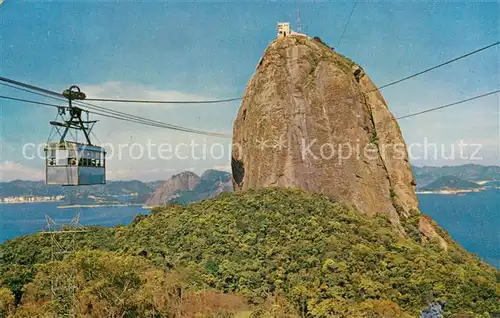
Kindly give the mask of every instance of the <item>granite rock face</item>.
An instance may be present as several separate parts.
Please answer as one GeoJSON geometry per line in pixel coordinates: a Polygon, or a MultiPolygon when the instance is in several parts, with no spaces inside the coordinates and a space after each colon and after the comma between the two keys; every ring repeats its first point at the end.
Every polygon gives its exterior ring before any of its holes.
{"type": "Polygon", "coordinates": [[[270,43],[248,84],[234,124],[232,164],[234,187],[236,191],[271,186],[294,187],[324,194],[338,202],[353,206],[366,215],[387,214],[396,229],[404,236],[405,232],[401,224],[401,217],[407,217],[419,209],[415,189],[416,185],[409,162],[407,149],[398,124],[388,108],[382,96],[363,69],[347,58],[335,52],[320,40],[301,36],[290,36],[270,43]]]}
{"type": "Polygon", "coordinates": [[[369,106],[373,120],[380,155],[385,167],[393,193],[394,205],[399,211],[407,216],[412,209],[418,210],[418,200],[416,194],[416,184],[409,161],[407,149],[399,126],[391,112],[389,110],[385,101],[375,85],[359,66],[360,72],[358,76],[361,90],[368,93],[363,95],[365,99],[365,103],[369,106]]]}
{"type": "Polygon", "coordinates": [[[146,202],[145,205],[150,207],[157,206],[162,206],[166,205],[169,201],[177,197],[179,192],[184,191],[188,191],[192,190],[196,188],[200,182],[200,177],[194,173],[189,171],[186,171],[179,174],[173,176],[158,188],[156,190],[146,202]]]}
{"type": "Polygon", "coordinates": [[[192,172],[186,171],[179,174],[175,175],[166,181],[159,187],[155,191],[146,202],[145,206],[151,207],[158,206],[165,206],[174,203],[186,204],[203,200],[213,198],[224,192],[234,191],[231,180],[231,174],[227,172],[210,169],[204,172],[200,177],[192,172]]]}

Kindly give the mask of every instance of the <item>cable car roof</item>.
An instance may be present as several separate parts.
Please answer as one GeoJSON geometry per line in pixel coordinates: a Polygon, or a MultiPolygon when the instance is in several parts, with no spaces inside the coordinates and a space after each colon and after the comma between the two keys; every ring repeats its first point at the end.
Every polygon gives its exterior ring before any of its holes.
{"type": "Polygon", "coordinates": [[[94,145],[88,145],[81,143],[74,142],[68,141],[66,141],[62,143],[60,142],[49,142],[47,145],[46,150],[84,150],[101,152],[105,152],[105,149],[102,147],[94,145]]]}

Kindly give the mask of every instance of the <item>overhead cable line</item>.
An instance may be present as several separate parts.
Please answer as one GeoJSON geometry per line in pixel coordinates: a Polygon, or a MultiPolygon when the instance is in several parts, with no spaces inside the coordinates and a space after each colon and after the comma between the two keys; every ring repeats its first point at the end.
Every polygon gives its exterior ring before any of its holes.
{"type": "MultiPolygon", "coordinates": [[[[457,61],[475,54],[500,44],[500,40],[496,42],[462,55],[437,65],[410,75],[405,77],[367,91],[364,94],[370,93],[374,91],[383,89],[394,85],[423,74],[439,68],[457,61]]],[[[85,100],[89,101],[99,101],[122,102],[145,103],[182,104],[195,103],[220,103],[240,100],[243,98],[239,97],[237,98],[221,99],[219,100],[191,101],[153,100],[114,99],[94,98],[96,99],[88,98],[85,100]]],[[[65,98],[62,94],[39,87],[28,84],[3,77],[0,77],[0,82],[5,82],[28,89],[36,91],[61,98],[65,98]]],[[[0,83],[1,84],[7,86],[6,84],[0,83]]],[[[93,105],[99,107],[99,106],[93,105]]]]}
{"type": "MultiPolygon", "coordinates": [[[[464,99],[451,103],[432,108],[422,111],[398,117],[395,119],[402,119],[412,117],[426,113],[432,112],[438,110],[460,104],[470,101],[475,100],[492,95],[500,93],[500,89],[498,89],[493,91],[464,99]]],[[[134,120],[102,113],[95,111],[90,112],[97,115],[99,115],[126,121],[134,122],[150,126],[172,129],[170,126],[166,126],[161,124],[156,124],[139,120],[137,119],[134,120]]],[[[40,105],[56,107],[60,107],[59,105],[53,104],[43,103],[35,101],[29,100],[10,97],[8,96],[0,95],[0,98],[22,102],[30,103],[40,105]]],[[[219,137],[225,137],[226,135],[222,135],[219,137]]]]}
{"type": "MultiPolygon", "coordinates": [[[[405,77],[401,79],[397,80],[381,86],[373,90],[379,90],[399,83],[418,76],[446,65],[450,64],[464,58],[480,52],[497,45],[500,44],[500,40],[496,42],[476,50],[465,54],[448,61],[442,63],[424,70],[405,77]]],[[[367,93],[368,93],[372,91],[368,91],[367,93]]]]}
{"type": "Polygon", "coordinates": [[[2,77],[0,75],[0,81],[9,83],[18,86],[24,87],[24,88],[33,90],[50,95],[61,97],[65,97],[62,94],[46,89],[36,86],[21,82],[13,80],[8,78],[2,77]]]}
{"type": "MultiPolygon", "coordinates": [[[[452,59],[431,67],[410,75],[375,88],[361,93],[366,94],[389,87],[418,76],[437,69],[455,62],[493,47],[499,45],[500,41],[496,42],[488,45],[462,55],[452,59]]],[[[217,100],[197,101],[179,101],[163,100],[165,101],[157,100],[144,100],[110,99],[97,98],[95,99],[85,99],[91,101],[118,102],[147,103],[170,104],[184,104],[195,103],[199,104],[204,103],[220,103],[241,100],[243,99],[240,97],[238,98],[234,98],[217,100]]],[[[351,17],[357,2],[357,0],[351,12],[351,17]]]]}
{"type": "MultiPolygon", "coordinates": [[[[155,124],[144,120],[134,119],[117,116],[115,116],[97,111],[88,111],[90,113],[119,120],[131,122],[160,128],[164,128],[173,130],[177,130],[187,132],[194,132],[190,129],[177,126],[172,127],[171,125],[162,123],[160,122],[155,124]]],[[[31,100],[23,99],[0,95],[0,98],[10,100],[29,103],[32,104],[46,106],[55,107],[57,108],[62,106],[56,104],[52,104],[35,101],[31,100]]],[[[215,133],[207,132],[203,132],[212,135],[210,136],[223,137],[231,137],[230,135],[226,134],[215,133]]]]}
{"type": "Polygon", "coordinates": [[[171,124],[165,123],[163,122],[129,114],[114,110],[104,108],[85,102],[79,101],[76,105],[86,107],[93,110],[89,112],[99,115],[111,118],[122,120],[126,120],[143,124],[155,127],[160,127],[180,131],[202,135],[227,138],[232,138],[232,135],[228,134],[212,132],[205,131],[188,128],[171,124]]]}
{"type": "Polygon", "coordinates": [[[91,111],[94,115],[98,115],[119,120],[140,124],[148,126],[162,128],[179,131],[198,134],[216,137],[232,138],[232,135],[220,133],[215,133],[202,131],[198,131],[178,126],[174,126],[166,124],[159,122],[157,123],[149,121],[137,119],[122,117],[124,116],[117,116],[110,114],[104,113],[97,111],[91,111]]]}
{"type": "Polygon", "coordinates": [[[78,101],[76,105],[89,108],[94,110],[95,114],[95,110],[112,115],[116,117],[116,116],[130,119],[142,121],[156,125],[160,125],[163,127],[181,131],[210,136],[231,138],[231,135],[227,134],[220,133],[210,132],[188,128],[171,124],[166,123],[159,121],[147,118],[126,113],[119,111],[106,108],[82,101],[78,101]]]}
{"type": "Polygon", "coordinates": [[[8,87],[14,89],[26,92],[53,99],[54,100],[65,102],[67,102],[67,100],[62,94],[61,97],[55,97],[55,95],[46,93],[43,93],[35,91],[21,87],[17,87],[17,86],[4,83],[0,82],[0,85],[8,87]]]}
{"type": "Polygon", "coordinates": [[[141,103],[164,104],[207,104],[222,103],[242,100],[242,97],[233,98],[216,100],[183,101],[178,101],[156,100],[145,100],[123,99],[116,99],[94,98],[88,98],[85,100],[90,101],[113,102],[134,103],[141,103]]]}
{"type": "MultiPolygon", "coordinates": [[[[144,124],[149,123],[156,127],[160,125],[164,128],[168,128],[198,134],[222,137],[230,137],[230,135],[226,134],[215,133],[202,131],[169,124],[162,122],[109,109],[99,106],[84,102],[75,102],[78,104],[101,111],[108,114],[98,114],[102,116],[106,116],[111,118],[120,117],[131,119],[144,124]]],[[[46,97],[61,101],[66,101],[66,98],[62,94],[46,89],[32,85],[10,79],[0,76],[0,84],[46,97]],[[9,85],[1,82],[6,82],[13,85],[9,85]]],[[[500,44],[500,41],[462,55],[453,59],[419,72],[381,86],[363,93],[365,94],[385,88],[415,77],[428,72],[449,64],[487,49],[500,44]]],[[[166,103],[179,103],[176,101],[160,101],[166,103]]],[[[225,101],[241,99],[226,99],[225,101]]],[[[185,101],[179,101],[182,103],[189,103],[185,101]]],[[[146,101],[151,103],[156,101],[146,101]]],[[[204,101],[207,102],[215,102],[213,101],[204,101]]],[[[195,101],[199,103],[203,101],[195,101]]]]}
{"type": "MultiPolygon", "coordinates": [[[[97,110],[101,109],[105,112],[111,113],[112,114],[115,112],[131,118],[136,117],[141,119],[142,120],[149,120],[141,117],[136,116],[127,114],[112,110],[109,110],[106,108],[98,106],[88,103],[84,103],[80,101],[74,101],[72,102],[78,106],[82,106],[82,105],[95,110],[96,108],[97,110]]],[[[45,97],[60,101],[66,102],[66,100],[64,99],[38,92],[8,84],[2,83],[0,83],[0,85],[6,86],[15,89],[45,97]]],[[[53,106],[57,106],[58,105],[41,103],[43,105],[53,106]]],[[[159,122],[157,122],[166,125],[170,125],[170,124],[159,122]]],[[[14,98],[10,98],[6,97],[7,99],[11,99],[16,100],[18,100],[14,98]]],[[[156,122],[154,120],[150,120],[151,121],[152,122],[156,122]]],[[[180,127],[178,126],[172,125],[172,126],[176,127],[180,127]]],[[[24,100],[19,100],[22,101],[24,100]]]]}
{"type": "MultiPolygon", "coordinates": [[[[231,138],[231,135],[222,133],[211,132],[193,129],[166,123],[163,122],[129,114],[95,105],[81,101],[74,101],[74,104],[91,109],[89,112],[98,115],[116,119],[129,119],[133,122],[144,124],[150,124],[155,127],[160,127],[174,130],[209,136],[218,137],[231,138]]],[[[22,87],[12,86],[4,83],[0,83],[2,85],[49,98],[60,101],[66,101],[64,95],[49,90],[8,79],[7,83],[13,83],[22,87]],[[59,96],[61,97],[54,97],[59,96]]],[[[59,106],[51,104],[41,103],[50,106],[60,107],[59,106]]],[[[0,81],[5,78],[0,77],[0,81]]],[[[5,99],[11,99],[10,97],[5,99]]]]}
{"type": "Polygon", "coordinates": [[[358,0],[356,0],[354,3],[349,15],[346,23],[342,33],[341,34],[338,41],[337,46],[338,47],[340,45],[341,41],[343,38],[346,32],[347,28],[352,16],[356,6],[358,2],[358,0]]]}
{"type": "Polygon", "coordinates": [[[402,119],[412,117],[426,113],[431,112],[438,110],[456,105],[470,101],[474,100],[491,95],[495,94],[500,93],[500,89],[497,90],[483,94],[472,97],[448,104],[432,108],[422,111],[395,118],[398,119],[402,119]]]}
{"type": "Polygon", "coordinates": [[[52,104],[41,102],[29,100],[17,98],[1,95],[0,94],[0,98],[10,100],[16,101],[23,102],[40,105],[46,106],[57,107],[61,107],[60,105],[52,104]]]}

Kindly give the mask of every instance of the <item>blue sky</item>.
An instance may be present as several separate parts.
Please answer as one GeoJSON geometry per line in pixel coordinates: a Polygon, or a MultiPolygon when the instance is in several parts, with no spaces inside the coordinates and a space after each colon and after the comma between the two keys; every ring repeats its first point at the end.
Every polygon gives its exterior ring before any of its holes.
{"type": "MultiPolygon", "coordinates": [[[[302,1],[298,2],[179,2],[146,1],[142,2],[56,1],[49,2],[5,0],[0,7],[0,75],[59,91],[77,83],[90,97],[152,98],[179,99],[236,97],[241,95],[267,45],[275,38],[277,21],[290,21],[295,28],[296,10],[300,8],[303,29],[309,36],[319,36],[341,53],[360,63],[378,86],[500,40],[500,2],[494,2],[362,2],[358,3],[341,44],[336,46],[353,2],[302,1]]],[[[499,164],[499,99],[496,95],[448,109],[400,121],[400,125],[407,143],[442,143],[447,152],[461,139],[470,144],[481,144],[480,160],[468,159],[446,160],[442,158],[413,159],[413,164],[448,165],[472,162],[483,164],[499,164]]],[[[399,116],[469,97],[500,88],[499,59],[500,51],[498,46],[448,66],[386,89],[382,92],[394,114],[399,116]]],[[[53,109],[0,100],[1,122],[0,179],[37,178],[43,169],[43,161],[23,158],[22,144],[45,142],[50,131],[48,122],[56,116],[53,109]]],[[[230,133],[239,103],[185,106],[100,104],[108,107],[188,127],[230,133]]],[[[122,158],[110,165],[110,179],[163,179],[178,171],[188,169],[200,172],[207,168],[228,168],[228,155],[221,159],[154,160],[122,158]]],[[[141,142],[155,137],[155,142],[180,143],[196,138],[199,143],[230,142],[120,122],[98,117],[97,135],[102,143],[141,142]]],[[[0,94],[24,98],[51,101],[0,86],[0,94]]]]}

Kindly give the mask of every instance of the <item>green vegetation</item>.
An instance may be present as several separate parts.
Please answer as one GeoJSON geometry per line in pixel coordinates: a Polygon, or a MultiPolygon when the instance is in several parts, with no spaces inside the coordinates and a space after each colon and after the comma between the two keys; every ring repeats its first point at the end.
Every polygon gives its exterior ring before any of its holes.
{"type": "Polygon", "coordinates": [[[57,313],[62,303],[50,302],[50,278],[71,268],[76,269],[78,316],[87,317],[311,317],[415,317],[431,300],[447,301],[446,315],[474,314],[478,317],[488,317],[499,310],[499,273],[453,243],[446,252],[433,243],[421,245],[415,216],[402,225],[410,230],[410,238],[404,239],[396,235],[386,217],[368,218],[323,196],[287,189],[268,189],[234,194],[225,193],[215,199],[183,206],[179,205],[153,209],[151,216],[136,218],[131,226],[108,229],[97,228],[91,233],[82,234],[79,245],[80,251],[61,262],[50,262],[50,239],[42,235],[25,236],[0,245],[0,316],[9,314],[13,317],[40,317],[57,313]]]}
{"type": "Polygon", "coordinates": [[[370,140],[371,143],[373,144],[378,145],[378,137],[376,131],[374,130],[371,135],[370,140]]]}
{"type": "MultiPolygon", "coordinates": [[[[323,57],[328,56],[329,58],[333,58],[335,65],[339,67],[345,74],[352,74],[352,68],[355,64],[352,60],[345,56],[335,51],[334,47],[331,47],[320,38],[316,36],[313,39],[315,42],[320,43],[323,47],[329,53],[323,54],[323,57]]],[[[297,38],[299,43],[307,45],[308,39],[297,38]]]]}
{"type": "MultiPolygon", "coordinates": [[[[373,117],[373,113],[371,112],[369,113],[370,117],[370,120],[373,126],[372,131],[370,138],[370,142],[378,147],[378,143],[379,139],[375,128],[375,122],[373,117]]],[[[366,104],[366,98],[363,96],[364,103],[366,104]]]]}
{"type": "MultiPolygon", "coordinates": [[[[419,212],[415,210],[411,210],[410,215],[406,218],[402,218],[401,223],[408,236],[417,242],[422,242],[421,237],[419,229],[420,214],[419,212]]],[[[448,236],[446,232],[442,232],[440,236],[444,238],[448,236]]]]}
{"type": "Polygon", "coordinates": [[[323,41],[320,37],[316,36],[312,39],[320,43],[325,46],[329,49],[331,50],[331,47],[323,41]]]}
{"type": "Polygon", "coordinates": [[[390,188],[390,196],[391,200],[395,200],[396,198],[396,194],[393,188],[390,188]]]}

